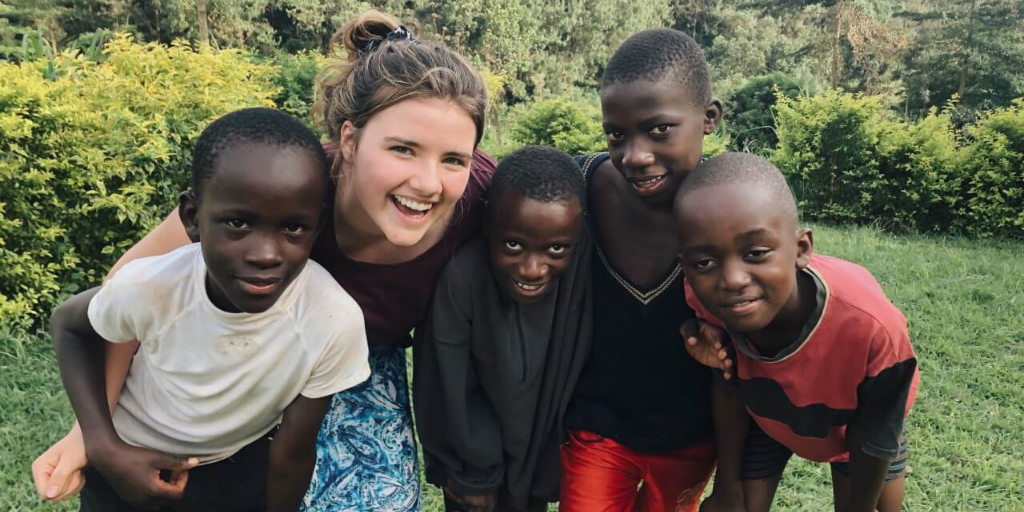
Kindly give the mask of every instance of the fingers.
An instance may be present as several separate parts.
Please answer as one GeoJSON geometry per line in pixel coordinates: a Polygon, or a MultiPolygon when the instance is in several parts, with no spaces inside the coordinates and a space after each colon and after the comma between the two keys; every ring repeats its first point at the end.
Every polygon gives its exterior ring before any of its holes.
{"type": "Polygon", "coordinates": [[[173,470],[189,470],[199,465],[199,459],[195,457],[186,458],[168,454],[160,453],[157,460],[151,466],[158,469],[173,470]]]}
{"type": "Polygon", "coordinates": [[[699,329],[697,320],[691,319],[683,322],[679,331],[682,338],[691,346],[696,345],[697,341],[697,337],[699,329]]]}
{"type": "Polygon", "coordinates": [[[86,482],[83,472],[79,470],[80,471],[74,471],[68,479],[67,483],[61,493],[50,500],[53,502],[60,502],[68,500],[80,493],[86,482]]]}
{"type": "MultiPolygon", "coordinates": [[[[50,458],[48,450],[34,460],[31,466],[32,476],[37,492],[42,499],[51,499],[49,488],[51,477],[56,465],[50,458]]],[[[59,492],[59,486],[51,491],[54,496],[59,492]]]]}
{"type": "Polygon", "coordinates": [[[171,472],[170,480],[165,482],[159,478],[159,473],[156,474],[156,483],[152,495],[154,498],[175,500],[183,498],[185,488],[188,480],[188,470],[175,470],[171,472]]]}

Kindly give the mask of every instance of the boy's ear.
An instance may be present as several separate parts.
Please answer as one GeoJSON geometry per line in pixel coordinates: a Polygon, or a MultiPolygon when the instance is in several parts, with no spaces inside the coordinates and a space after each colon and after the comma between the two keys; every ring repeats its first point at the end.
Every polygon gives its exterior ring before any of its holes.
{"type": "Polygon", "coordinates": [[[705,108],[704,131],[704,135],[710,135],[716,131],[722,119],[723,113],[723,106],[721,101],[717,98],[712,98],[705,108]]]}
{"type": "Polygon", "coordinates": [[[805,268],[809,265],[811,257],[813,253],[813,232],[809,229],[799,229],[796,234],[797,251],[797,256],[796,267],[801,270],[805,268]]]}
{"type": "Polygon", "coordinates": [[[190,192],[182,192],[179,197],[179,206],[178,211],[180,219],[185,228],[187,234],[192,242],[195,243],[200,241],[200,234],[198,218],[198,204],[196,196],[190,192]]]}
{"type": "Polygon", "coordinates": [[[339,151],[341,152],[342,160],[346,162],[351,162],[354,156],[356,147],[357,129],[351,121],[346,120],[340,128],[339,141],[339,151]]]}

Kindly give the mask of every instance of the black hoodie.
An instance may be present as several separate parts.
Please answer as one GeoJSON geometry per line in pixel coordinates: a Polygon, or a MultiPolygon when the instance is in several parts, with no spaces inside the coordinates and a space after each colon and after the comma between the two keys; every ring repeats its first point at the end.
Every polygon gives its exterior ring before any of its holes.
{"type": "Polygon", "coordinates": [[[413,395],[417,428],[423,449],[427,481],[462,494],[484,494],[498,490],[498,510],[524,511],[531,500],[557,501],[560,473],[559,448],[563,440],[562,417],[589,350],[591,301],[589,275],[591,240],[585,225],[576,243],[572,264],[558,280],[557,288],[536,304],[521,305],[503,296],[490,269],[485,239],[478,238],[460,249],[441,275],[428,317],[417,331],[414,353],[413,395]]]}

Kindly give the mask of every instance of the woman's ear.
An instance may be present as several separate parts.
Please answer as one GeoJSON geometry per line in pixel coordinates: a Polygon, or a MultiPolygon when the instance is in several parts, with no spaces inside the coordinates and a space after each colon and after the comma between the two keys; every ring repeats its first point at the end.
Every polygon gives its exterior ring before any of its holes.
{"type": "Polygon", "coordinates": [[[343,161],[348,162],[352,161],[356,149],[357,135],[358,130],[351,121],[346,120],[340,128],[339,139],[339,149],[343,161]]]}
{"type": "Polygon", "coordinates": [[[182,192],[179,197],[179,207],[178,209],[179,217],[191,242],[195,243],[200,241],[200,233],[198,215],[198,201],[195,195],[190,192],[182,192]]]}
{"type": "Polygon", "coordinates": [[[797,260],[796,265],[798,269],[804,269],[809,265],[811,257],[813,253],[813,232],[809,229],[801,229],[796,233],[797,255],[797,260]]]}

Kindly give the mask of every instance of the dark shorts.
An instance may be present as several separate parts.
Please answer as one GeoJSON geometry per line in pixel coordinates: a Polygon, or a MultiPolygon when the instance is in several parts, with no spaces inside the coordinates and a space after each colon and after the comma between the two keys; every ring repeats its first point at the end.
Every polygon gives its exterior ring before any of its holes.
{"type": "Polygon", "coordinates": [[[86,468],[84,472],[86,483],[81,492],[81,512],[129,512],[158,510],[165,512],[212,512],[226,511],[249,512],[265,511],[267,506],[267,478],[270,442],[273,432],[248,445],[227,459],[190,470],[183,499],[155,509],[140,508],[124,503],[102,475],[93,468],[86,468]]]}
{"type": "MultiPolygon", "coordinates": [[[[751,421],[745,446],[740,479],[747,480],[753,480],[771,477],[782,473],[790,458],[794,454],[789,449],[763,432],[754,421],[751,421]]],[[[888,483],[905,475],[908,458],[908,444],[905,429],[901,436],[899,455],[891,462],[885,482],[888,483]]],[[[829,464],[833,471],[849,476],[849,462],[834,462],[829,464]]]]}

